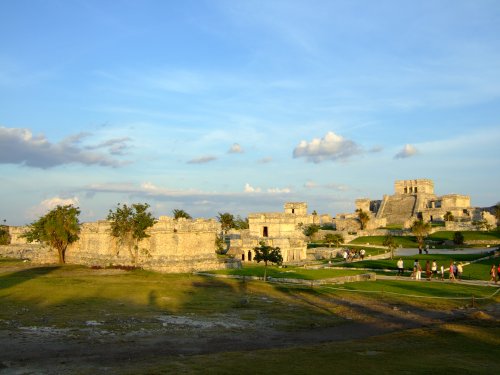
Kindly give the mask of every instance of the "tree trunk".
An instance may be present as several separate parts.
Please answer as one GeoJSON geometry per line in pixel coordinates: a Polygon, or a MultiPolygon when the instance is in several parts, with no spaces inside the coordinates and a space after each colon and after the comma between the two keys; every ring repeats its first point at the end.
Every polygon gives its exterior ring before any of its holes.
{"type": "Polygon", "coordinates": [[[264,281],[267,281],[267,261],[265,261],[264,277],[264,281]]]}

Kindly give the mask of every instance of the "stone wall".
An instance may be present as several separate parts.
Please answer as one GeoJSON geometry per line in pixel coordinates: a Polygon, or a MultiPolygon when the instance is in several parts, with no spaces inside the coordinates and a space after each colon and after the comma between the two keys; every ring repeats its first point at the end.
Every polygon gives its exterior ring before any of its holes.
{"type": "MultiPolygon", "coordinates": [[[[118,265],[131,266],[135,265],[145,269],[167,272],[187,272],[218,269],[235,266],[226,264],[217,258],[215,241],[220,229],[220,225],[217,221],[200,219],[194,220],[179,219],[175,220],[169,217],[160,217],[160,221],[147,231],[150,236],[139,243],[136,260],[134,251],[130,251],[127,246],[120,245],[117,240],[110,235],[110,223],[105,221],[82,224],[79,240],[67,248],[66,255],[66,262],[70,264],[79,264],[91,266],[114,266],[118,265]]],[[[13,238],[11,246],[0,247],[0,255],[18,258],[28,258],[37,263],[57,263],[57,252],[44,246],[31,244],[27,245],[25,240],[18,237],[26,228],[12,227],[11,234],[13,238]]]]}

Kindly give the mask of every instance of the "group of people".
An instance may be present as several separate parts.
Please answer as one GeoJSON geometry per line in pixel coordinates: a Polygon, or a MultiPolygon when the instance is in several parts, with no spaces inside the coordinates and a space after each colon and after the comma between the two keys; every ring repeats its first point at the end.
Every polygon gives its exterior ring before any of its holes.
{"type": "MultiPolygon", "coordinates": [[[[445,275],[445,271],[443,263],[439,267],[435,259],[431,263],[428,259],[426,262],[424,268],[423,268],[418,259],[415,259],[411,276],[409,276],[413,279],[418,280],[422,280],[422,272],[426,271],[425,272],[426,279],[430,281],[433,278],[438,278],[440,274],[440,279],[444,281],[445,275]]],[[[458,263],[451,261],[449,268],[449,280],[455,281],[461,279],[463,271],[463,266],[462,261],[458,263]]],[[[401,257],[397,262],[397,267],[398,271],[397,276],[403,276],[404,272],[404,263],[401,257]]]]}
{"type": "Polygon", "coordinates": [[[358,258],[363,261],[366,253],[367,252],[363,249],[353,249],[345,248],[344,250],[343,248],[342,256],[345,262],[349,262],[354,260],[354,259],[358,258]]]}

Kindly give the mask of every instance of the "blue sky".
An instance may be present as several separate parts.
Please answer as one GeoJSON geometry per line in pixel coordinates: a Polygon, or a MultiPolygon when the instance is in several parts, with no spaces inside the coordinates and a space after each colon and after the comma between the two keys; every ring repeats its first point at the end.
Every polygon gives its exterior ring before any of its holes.
{"type": "Polygon", "coordinates": [[[156,216],[170,215],[174,208],[184,209],[194,217],[215,217],[219,211],[246,216],[250,212],[281,211],[285,201],[307,201],[311,211],[333,214],[353,211],[355,198],[381,199],[384,194],[392,194],[394,179],[433,178],[436,194],[469,194],[474,206],[490,206],[500,200],[500,157],[497,150],[500,140],[500,1],[449,1],[201,1],[20,0],[0,2],[0,219],[14,226],[29,223],[57,204],[74,203],[82,209],[81,221],[102,220],[117,203],[149,202],[156,216]]]}

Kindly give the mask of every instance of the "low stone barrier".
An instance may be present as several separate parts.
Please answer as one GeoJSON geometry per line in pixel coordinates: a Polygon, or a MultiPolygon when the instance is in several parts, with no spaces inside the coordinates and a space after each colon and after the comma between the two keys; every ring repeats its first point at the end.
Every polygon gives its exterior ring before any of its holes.
{"type": "MultiPolygon", "coordinates": [[[[313,287],[332,284],[342,284],[351,282],[366,281],[376,281],[376,274],[371,272],[357,275],[342,276],[333,278],[314,280],[287,278],[277,278],[269,277],[267,278],[268,282],[302,285],[313,287]]],[[[197,275],[220,278],[246,280],[263,280],[263,278],[255,276],[231,275],[216,274],[201,272],[196,272],[197,275]]]]}

